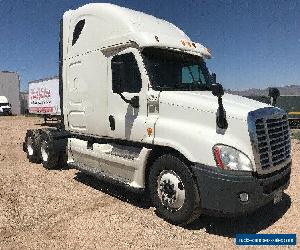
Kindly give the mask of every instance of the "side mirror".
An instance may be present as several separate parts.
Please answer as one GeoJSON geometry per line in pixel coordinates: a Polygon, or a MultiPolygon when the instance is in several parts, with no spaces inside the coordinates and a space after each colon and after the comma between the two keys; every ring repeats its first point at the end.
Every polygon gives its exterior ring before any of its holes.
{"type": "Polygon", "coordinates": [[[130,105],[134,108],[139,108],[139,96],[135,96],[133,97],[132,97],[130,101],[130,105]]]}
{"type": "Polygon", "coordinates": [[[228,123],[226,118],[226,114],[222,101],[222,97],[224,94],[224,90],[222,85],[218,83],[215,83],[211,85],[212,94],[218,98],[218,107],[216,121],[218,127],[222,129],[227,129],[228,127],[228,123]]]}
{"type": "Polygon", "coordinates": [[[276,104],[277,99],[280,95],[280,92],[278,88],[269,88],[269,96],[271,99],[272,100],[271,103],[273,106],[276,104]]]}
{"type": "Polygon", "coordinates": [[[269,96],[275,99],[276,99],[280,96],[280,92],[278,88],[269,88],[269,96]]]}
{"type": "Polygon", "coordinates": [[[224,95],[224,90],[222,85],[218,83],[213,84],[211,85],[212,93],[214,96],[221,97],[224,95]]]}

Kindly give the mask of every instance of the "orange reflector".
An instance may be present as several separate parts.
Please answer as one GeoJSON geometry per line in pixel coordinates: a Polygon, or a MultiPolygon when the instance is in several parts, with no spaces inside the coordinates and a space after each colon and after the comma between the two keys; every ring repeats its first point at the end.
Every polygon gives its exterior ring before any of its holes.
{"type": "Polygon", "coordinates": [[[149,137],[150,137],[153,131],[152,128],[147,128],[147,133],[149,137]]]}

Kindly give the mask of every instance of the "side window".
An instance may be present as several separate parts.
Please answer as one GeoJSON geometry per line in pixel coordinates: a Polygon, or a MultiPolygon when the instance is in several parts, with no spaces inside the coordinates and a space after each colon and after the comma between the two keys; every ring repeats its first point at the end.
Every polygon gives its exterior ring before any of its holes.
{"type": "Polygon", "coordinates": [[[113,57],[111,62],[112,76],[112,86],[113,92],[118,92],[118,91],[122,92],[137,93],[141,91],[142,85],[141,75],[139,70],[138,65],[133,53],[127,53],[129,54],[124,54],[115,56],[113,57]]]}
{"type": "Polygon", "coordinates": [[[83,20],[85,19],[81,20],[77,23],[73,32],[72,46],[76,43],[82,31],[85,24],[85,20],[83,20]]]}

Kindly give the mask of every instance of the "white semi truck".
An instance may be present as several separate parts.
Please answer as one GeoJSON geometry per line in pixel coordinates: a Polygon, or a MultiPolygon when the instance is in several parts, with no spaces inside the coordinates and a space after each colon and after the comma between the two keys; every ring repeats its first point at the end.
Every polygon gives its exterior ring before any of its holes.
{"type": "Polygon", "coordinates": [[[87,4],[75,10],[70,10],[65,13],[61,22],[60,59],[60,99],[63,121],[59,127],[55,128],[28,130],[25,139],[24,148],[30,161],[43,163],[45,168],[55,168],[67,164],[87,173],[122,184],[131,189],[145,192],[161,217],[174,224],[185,225],[191,222],[202,213],[213,211],[223,214],[234,215],[251,212],[271,202],[276,203],[280,201],[283,191],[289,184],[291,168],[291,145],[286,113],[281,109],[249,99],[224,93],[222,86],[215,82],[214,74],[209,74],[205,61],[211,57],[210,50],[199,43],[194,42],[180,29],[168,22],[143,13],[109,4],[87,4]]]}

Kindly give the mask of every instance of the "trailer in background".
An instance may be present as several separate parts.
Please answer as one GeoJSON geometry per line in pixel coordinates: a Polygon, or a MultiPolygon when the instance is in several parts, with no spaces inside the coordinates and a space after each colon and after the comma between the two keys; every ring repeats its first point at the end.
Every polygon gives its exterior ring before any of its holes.
{"type": "Polygon", "coordinates": [[[53,77],[32,81],[28,83],[29,87],[28,96],[28,106],[29,114],[33,114],[43,116],[45,123],[49,123],[51,121],[58,122],[61,118],[60,100],[59,91],[59,81],[58,77],[53,77]]]}
{"type": "Polygon", "coordinates": [[[276,106],[277,106],[285,110],[288,114],[289,123],[291,128],[300,128],[300,96],[280,96],[277,101],[276,106]]]}
{"type": "MultiPolygon", "coordinates": [[[[300,128],[300,96],[285,95],[285,96],[278,96],[275,107],[276,106],[284,110],[288,113],[288,118],[290,127],[293,128],[300,128]]],[[[270,98],[271,97],[263,96],[245,96],[245,97],[269,104],[271,103],[270,98]]]]}

